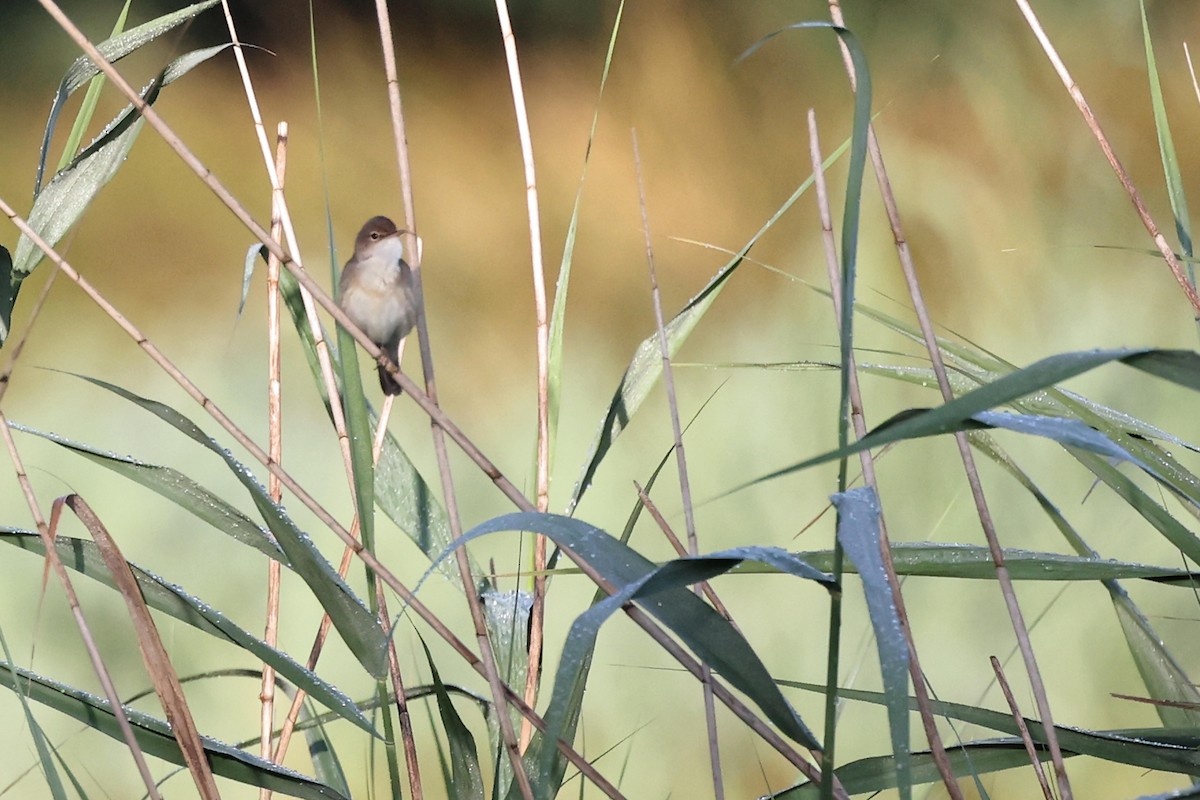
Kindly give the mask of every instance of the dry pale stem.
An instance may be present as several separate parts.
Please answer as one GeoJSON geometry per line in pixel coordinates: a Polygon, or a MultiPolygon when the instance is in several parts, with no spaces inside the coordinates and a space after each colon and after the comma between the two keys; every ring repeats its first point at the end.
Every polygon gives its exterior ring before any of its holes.
{"type": "Polygon", "coordinates": [[[1032,766],[1035,772],[1045,800],[1053,800],[1053,795],[1049,785],[1040,759],[1024,718],[1008,683],[1002,667],[999,661],[995,656],[990,656],[990,662],[998,682],[1020,734],[1032,766]]]}
{"type": "MultiPolygon", "coordinates": [[[[530,234],[536,328],[537,386],[536,508],[545,513],[549,508],[550,460],[549,443],[549,329],[535,167],[530,130],[514,36],[506,0],[495,0],[512,93],[524,168],[530,234]]],[[[534,538],[534,586],[529,633],[528,670],[524,697],[527,703],[535,705],[543,651],[547,553],[546,537],[537,533],[534,538]]],[[[523,753],[527,747],[533,730],[527,720],[521,725],[520,748],[523,753]]]]}
{"type": "Polygon", "coordinates": [[[203,800],[220,800],[220,795],[197,727],[178,678],[131,569],[116,543],[98,517],[79,495],[73,494],[55,501],[53,516],[57,519],[63,505],[69,507],[87,528],[112,578],[115,586],[125,601],[136,635],[143,662],[165,714],[165,718],[199,794],[203,800]]]}
{"type": "Polygon", "coordinates": [[[1188,279],[1184,267],[1162,234],[1130,176],[1117,156],[1077,83],[1070,74],[1045,32],[1027,0],[1016,0],[1017,5],[1078,109],[1134,207],[1139,219],[1154,242],[1192,307],[1194,316],[1200,319],[1200,295],[1188,279]]]}
{"type": "MultiPolygon", "coordinates": [[[[268,394],[269,458],[280,464],[282,459],[281,352],[280,294],[279,289],[280,261],[272,254],[268,259],[267,281],[268,394]]],[[[273,667],[265,663],[262,668],[260,734],[260,754],[266,761],[271,759],[276,674],[273,667]]],[[[282,235],[281,207],[286,170],[287,138],[287,122],[282,122],[278,125],[275,164],[278,186],[272,189],[272,236],[278,241],[282,235]]],[[[277,647],[281,573],[281,564],[276,560],[271,558],[268,565],[267,608],[264,641],[272,648],[277,647]]],[[[278,504],[282,499],[282,488],[276,475],[268,475],[268,490],[270,497],[278,504]]],[[[260,800],[270,800],[272,792],[265,787],[260,790],[260,800]]]]}

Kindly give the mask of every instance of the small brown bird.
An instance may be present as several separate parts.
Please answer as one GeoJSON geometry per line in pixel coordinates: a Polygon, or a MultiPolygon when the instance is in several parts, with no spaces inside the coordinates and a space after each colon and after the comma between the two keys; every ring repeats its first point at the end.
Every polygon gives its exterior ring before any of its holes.
{"type": "MultiPolygon", "coordinates": [[[[416,323],[418,304],[412,270],[403,259],[403,244],[400,237],[401,232],[389,218],[377,215],[366,222],[356,237],[354,255],[346,264],[339,283],[339,305],[356,325],[398,365],[399,359],[399,344],[416,323]]],[[[381,365],[378,369],[381,388],[386,395],[398,395],[401,390],[399,384],[381,365]]]]}

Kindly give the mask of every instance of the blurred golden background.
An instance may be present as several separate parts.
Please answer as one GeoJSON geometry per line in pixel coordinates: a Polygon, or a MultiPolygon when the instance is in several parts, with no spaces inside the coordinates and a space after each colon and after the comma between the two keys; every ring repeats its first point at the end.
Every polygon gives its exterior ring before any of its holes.
{"type": "MultiPolygon", "coordinates": [[[[876,124],[933,318],[947,330],[1022,366],[1052,352],[1126,345],[1196,348],[1196,329],[1182,294],[1161,262],[1140,253],[1153,245],[1013,3],[846,3],[847,22],[864,44],[874,81],[876,124]]],[[[722,266],[726,256],[680,239],[737,250],[809,174],[805,111],[815,108],[826,153],[848,136],[852,104],[833,35],[793,31],[742,63],[735,59],[761,37],[793,21],[828,18],[823,2],[718,3],[673,1],[626,6],[584,186],[566,332],[565,396],[554,473],[552,510],[562,510],[599,421],[634,347],[654,329],[629,131],[636,128],[664,307],[672,314],[722,266]]],[[[463,3],[393,4],[433,350],[444,408],[515,483],[531,490],[535,423],[535,337],[524,183],[510,89],[492,6],[463,3]]],[[[249,235],[147,127],[121,170],[61,247],[70,261],[238,422],[265,442],[265,298],[260,272],[240,320],[236,314],[249,235]]],[[[373,213],[403,218],[377,29],[370,3],[315,3],[322,117],[317,117],[305,3],[233,3],[251,70],[269,132],[282,119],[291,124],[287,192],[307,269],[323,280],[348,257],[356,228],[373,213]]],[[[32,313],[49,271],[43,265],[21,290],[4,361],[24,342],[3,407],[12,420],[177,469],[241,503],[242,493],[215,459],[139,411],[54,369],[96,376],[179,408],[224,442],[215,425],[65,278],[56,280],[37,319],[32,313]]],[[[616,748],[599,766],[615,774],[628,749],[628,796],[708,796],[700,689],[623,619],[601,636],[584,724],[589,755],[616,748]]],[[[539,0],[512,8],[536,154],[548,282],[552,290],[584,160],[616,3],[539,0]]],[[[685,420],[721,387],[688,436],[693,489],[701,500],[834,445],[837,383],[834,373],[680,367],[677,378],[685,420]]],[[[183,585],[259,632],[266,565],[166,502],[37,438],[17,440],[42,505],[73,490],[88,498],[132,559],[183,585]]],[[[1039,7],[1044,24],[1165,232],[1172,231],[1152,117],[1137,4],[1125,0],[1039,7]]],[[[1033,632],[1059,723],[1102,728],[1157,724],[1151,709],[1111,699],[1109,692],[1144,693],[1099,586],[1020,585],[1027,619],[1051,609],[1033,632]]],[[[798,282],[746,263],[678,357],[692,364],[836,360],[836,336],[827,300],[798,282]]],[[[50,98],[77,51],[34,2],[0,6],[0,196],[26,214],[50,98]]],[[[1008,656],[1013,635],[993,584],[912,579],[905,586],[925,666],[940,698],[975,704],[990,682],[987,655],[1008,656]]],[[[155,108],[264,225],[271,197],[234,60],[228,51],[165,90],[155,108]]],[[[827,604],[820,590],[788,580],[729,577],[716,585],[775,676],[823,682],[827,604]]],[[[881,490],[894,539],[983,542],[950,441],[913,442],[881,462],[881,490]]],[[[833,467],[790,477],[699,507],[702,549],[755,543],[813,550],[829,546],[832,514],[796,539],[835,488],[833,467]]],[[[42,598],[41,565],[24,553],[0,557],[0,624],[18,662],[73,685],[96,686],[56,584],[42,598]]],[[[1100,492],[1081,505],[1092,478],[1050,443],[1003,440],[1103,555],[1173,565],[1179,557],[1121,503],[1100,492]]],[[[285,466],[347,522],[352,514],[334,443],[299,350],[285,334],[285,466]]],[[[672,441],[665,396],[659,388],[607,459],[578,516],[617,533],[635,501],[631,480],[644,481],[672,441]]],[[[1200,5],[1162,0],[1147,5],[1186,187],[1196,187],[1200,157],[1189,134],[1200,119],[1182,48],[1200,28],[1200,5]]],[[[1194,396],[1111,367],[1070,385],[1195,442],[1194,396]]],[[[859,300],[907,320],[911,315],[872,175],[867,174],[860,262],[859,300]]],[[[825,283],[815,202],[806,195],[751,255],[819,288],[825,283]]],[[[731,798],[784,789],[796,776],[726,716],[722,744],[731,798]]],[[[997,471],[983,470],[1005,545],[1065,550],[1034,504],[997,471]]],[[[86,611],[127,694],[146,684],[116,598],[79,580],[86,611]]],[[[230,741],[254,734],[257,684],[197,683],[202,728],[230,741]]],[[[1069,765],[1078,797],[1128,797],[1182,786],[1181,778],[1076,760],[1069,765]]],[[[1196,668],[1195,605],[1183,592],[1132,589],[1187,669],[1196,668]]],[[[134,796],[136,776],[119,746],[90,733],[65,749],[111,797],[134,796]]],[[[138,85],[178,54],[227,39],[218,10],[119,66],[138,85]]],[[[877,666],[856,584],[848,596],[846,681],[876,689],[877,666]]],[[[883,712],[848,705],[839,762],[888,751],[883,712]]],[[[181,675],[232,665],[229,652],[169,621],[163,627],[181,675]]],[[[554,582],[547,665],[591,592],[580,577],[554,582]]],[[[466,526],[510,509],[502,497],[455,454],[466,526]]],[[[318,613],[297,582],[285,585],[283,646],[304,654],[318,613]]],[[[411,403],[399,403],[392,428],[431,482],[436,475],[426,421],[411,403]]],[[[926,391],[866,378],[868,421],[937,399],[926,391]]],[[[858,325],[864,360],[911,364],[914,347],[866,319],[858,325]]],[[[121,4],[80,1],[63,5],[94,41],[106,37],[121,4]]],[[[358,697],[371,687],[344,652],[332,651],[318,671],[358,697]]],[[[401,536],[384,545],[384,561],[414,584],[428,562],[401,536]]],[[[1,525],[33,527],[12,473],[0,481],[1,525]]],[[[458,591],[436,583],[423,590],[462,633],[470,629],[458,591]]],[[[0,749],[0,788],[37,761],[29,745],[0,749]]],[[[1030,796],[1031,776],[1017,773],[984,777],[992,798],[1030,796]]],[[[480,543],[504,573],[522,564],[512,535],[480,543]]],[[[655,495],[682,530],[680,502],[668,469],[655,495]]],[[[671,556],[646,520],[632,541],[650,558],[671,556]]],[[[0,716],[13,739],[24,726],[15,697],[0,693],[0,716]]],[[[473,684],[466,668],[435,647],[444,680],[473,684]]],[[[365,772],[364,737],[346,735],[341,756],[365,772]]],[[[296,513],[334,560],[341,548],[306,514],[296,513]]],[[[846,163],[830,172],[839,229],[846,163]]],[[[60,739],[78,727],[44,711],[38,718],[60,739]]],[[[792,697],[811,728],[821,727],[815,699],[792,697]]],[[[131,25],[174,7],[135,1],[131,25]]],[[[24,778],[9,796],[43,797],[37,775],[24,778]]],[[[96,118],[99,125],[124,105],[108,88],[96,118]]],[[[70,124],[62,123],[49,159],[55,162],[70,124]]],[[[414,346],[404,368],[420,375],[414,346]]],[[[310,771],[296,746],[289,763],[310,771]]]]}

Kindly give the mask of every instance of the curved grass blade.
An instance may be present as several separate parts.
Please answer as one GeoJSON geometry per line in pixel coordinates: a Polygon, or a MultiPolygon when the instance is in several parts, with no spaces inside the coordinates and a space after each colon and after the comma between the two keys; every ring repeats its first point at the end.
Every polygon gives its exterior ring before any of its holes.
{"type": "Polygon", "coordinates": [[[863,49],[851,31],[828,22],[818,21],[790,24],[764,37],[748,49],[738,60],[744,60],[779,35],[794,30],[827,29],[833,31],[846,47],[852,61],[856,80],[855,99],[846,195],[844,203],[841,243],[841,305],[839,338],[840,350],[841,402],[839,414],[839,440],[843,447],[848,440],[849,418],[849,380],[850,362],[853,349],[853,322],[856,297],[857,257],[859,225],[863,176],[865,172],[872,92],[870,75],[863,49]]]}
{"type": "MultiPolygon", "coordinates": [[[[210,737],[201,736],[205,754],[214,774],[237,782],[311,800],[344,800],[344,796],[331,788],[287,768],[271,763],[210,737]]],[[[121,739],[111,707],[107,700],[5,662],[0,664],[0,676],[7,687],[17,678],[28,690],[27,696],[67,715],[112,738],[121,739]]],[[[146,753],[174,764],[183,765],[182,756],[166,722],[126,706],[125,711],[139,744],[146,753]]]]}
{"type": "MultiPolygon", "coordinates": [[[[1137,767],[1187,774],[1194,772],[1200,765],[1200,731],[1193,727],[1178,728],[1123,729],[1103,731],[1090,730],[1056,724],[1055,729],[1064,751],[1137,767]]],[[[1020,733],[1011,714],[969,705],[931,699],[931,706],[935,713],[1017,737],[1020,733]]],[[[882,693],[863,690],[838,688],[838,695],[849,699],[881,706],[887,701],[882,693]]],[[[1025,718],[1031,739],[1037,744],[1045,744],[1045,732],[1041,721],[1025,718]]],[[[827,689],[822,685],[781,679],[781,685],[823,694],[827,689]]],[[[910,696],[907,700],[910,710],[917,711],[916,699],[910,696]]],[[[1013,738],[1013,742],[1020,746],[1019,738],[1013,738]]]]}
{"type": "Polygon", "coordinates": [[[605,56],[598,95],[585,150],[583,165],[564,244],[563,254],[551,312],[548,357],[548,409],[549,449],[552,471],[562,394],[563,359],[562,353],[566,311],[573,257],[584,188],[590,161],[590,156],[598,125],[600,109],[608,79],[626,0],[619,1],[605,56]]]}
{"type": "Polygon", "coordinates": [[[45,432],[16,423],[9,422],[9,428],[44,438],[109,469],[159,494],[239,542],[250,546],[290,568],[290,560],[265,530],[225,500],[174,469],[140,461],[131,457],[101,450],[56,434],[45,432]]]}
{"type": "MultiPolygon", "coordinates": [[[[946,754],[955,775],[979,774],[1029,766],[1029,757],[1023,743],[1016,739],[967,742],[946,750],[946,754]]],[[[838,767],[834,772],[849,795],[856,795],[882,791],[897,786],[897,777],[893,756],[877,756],[860,759],[838,767]]],[[[914,785],[940,783],[942,778],[931,754],[927,752],[909,753],[914,785]]],[[[820,794],[820,785],[805,783],[768,796],[773,800],[816,800],[820,794]]],[[[1038,750],[1040,760],[1045,761],[1050,759],[1049,750],[1038,750]]],[[[1064,751],[1062,756],[1069,757],[1076,754],[1064,751]]]]}
{"type": "Polygon", "coordinates": [[[422,638],[421,642],[431,673],[431,678],[443,729],[449,744],[451,773],[447,788],[448,795],[456,800],[484,800],[484,790],[482,773],[474,740],[470,731],[459,716],[441,679],[431,654],[422,638]]]}
{"type": "MultiPolygon", "coordinates": [[[[10,687],[17,696],[31,737],[34,743],[42,773],[53,800],[67,800],[67,794],[58,773],[55,763],[52,745],[34,716],[27,700],[26,695],[16,676],[10,674],[10,687]]],[[[0,630],[0,648],[7,663],[12,663],[12,656],[2,630],[0,630]]]]}
{"type": "MultiPolygon", "coordinates": [[[[1117,349],[1075,352],[1051,356],[1000,378],[934,409],[903,413],[882,424],[862,439],[848,446],[773,472],[736,487],[730,493],[762,482],[896,441],[991,426],[1007,415],[995,415],[985,424],[972,417],[1108,363],[1117,361],[1190,388],[1200,389],[1200,355],[1191,352],[1148,349],[1117,349]]],[[[1070,436],[1077,445],[1087,447],[1089,443],[1101,447],[1100,441],[1073,427],[1061,430],[1063,437],[1070,436]]],[[[1125,453],[1110,442],[1112,448],[1125,453]]]]}
{"type": "Polygon", "coordinates": [[[329,615],[335,627],[351,651],[367,671],[376,678],[383,677],[386,669],[386,640],[383,632],[370,612],[312,543],[311,539],[290,518],[282,506],[275,503],[250,470],[185,416],[167,405],[141,397],[120,387],[98,379],[80,375],[75,376],[126,399],[158,417],[219,456],[247,491],[292,565],[293,571],[302,578],[329,615]]]}
{"type": "Polygon", "coordinates": [[[906,703],[909,684],[909,653],[880,551],[880,507],[873,488],[863,487],[834,495],[832,500],[838,512],[837,537],[850,561],[856,566],[861,578],[870,620],[875,634],[888,715],[896,778],[901,798],[910,798],[913,778],[909,754],[909,735],[906,703]]]}
{"type": "MultiPolygon", "coordinates": [[[[239,626],[208,604],[175,585],[131,562],[130,566],[145,602],[152,608],[244,650],[273,667],[280,676],[287,679],[342,718],[354,724],[371,735],[376,733],[367,719],[350,698],[284,653],[268,645],[239,626]]],[[[64,565],[111,588],[116,588],[93,541],[58,535],[55,547],[64,565]]],[[[44,541],[34,532],[0,528],[0,542],[45,557],[44,541]]]]}
{"type": "MultiPolygon", "coordinates": [[[[204,0],[204,1],[168,14],[119,34],[97,44],[97,49],[110,63],[114,63],[180,25],[188,21],[203,11],[216,5],[219,0],[204,0]]],[[[62,79],[51,108],[41,149],[35,182],[34,196],[40,193],[50,144],[57,125],[57,119],[67,98],[86,83],[99,74],[99,70],[88,56],[81,56],[75,60],[62,79]]]]}
{"type": "Polygon", "coordinates": [[[1167,190],[1173,214],[1176,232],[1182,249],[1190,283],[1196,285],[1195,268],[1193,258],[1193,244],[1189,230],[1190,219],[1184,186],[1167,114],[1147,18],[1144,0],[1139,0],[1139,6],[1149,82],[1149,92],[1153,110],[1157,137],[1167,190]]]}
{"type": "MultiPolygon", "coordinates": [[[[1006,564],[1013,580],[1054,581],[1096,581],[1126,579],[1143,579],[1181,588],[1193,588],[1200,580],[1200,573],[1178,568],[1149,565],[1090,556],[1067,555],[1058,553],[1007,548],[1003,551],[1006,564]]],[[[995,567],[987,546],[936,542],[905,542],[893,544],[891,548],[897,575],[986,580],[995,580],[995,567]]],[[[828,571],[832,563],[832,550],[796,552],[796,556],[817,569],[828,571]]],[[[738,569],[737,573],[753,573],[770,571],[757,565],[747,564],[738,569]]],[[[847,566],[847,572],[855,572],[854,566],[847,566]]]]}
{"type": "MultiPolygon", "coordinates": [[[[561,734],[571,704],[565,701],[576,683],[574,676],[590,660],[599,626],[626,602],[634,601],[672,630],[697,656],[738,690],[747,695],[780,730],[798,742],[819,750],[819,744],[783,696],[749,644],[728,621],[685,587],[724,573],[746,560],[764,561],[787,573],[817,581],[830,590],[837,588],[830,577],[778,548],[744,547],[696,557],[678,559],[658,567],[604,531],[579,520],[559,515],[528,512],[509,514],[486,521],[460,537],[453,547],[461,547],[474,538],[500,531],[528,531],[543,534],[589,565],[619,590],[577,618],[565,643],[546,717],[546,738],[554,742],[561,734]]],[[[556,749],[543,746],[535,787],[549,789],[556,749]]]]}
{"type": "MultiPolygon", "coordinates": [[[[103,186],[111,180],[125,160],[145,120],[131,105],[126,107],[84,151],[62,170],[38,193],[27,218],[29,225],[50,245],[54,246],[79,219],[103,186]]],[[[21,234],[14,251],[8,285],[0,287],[0,292],[7,296],[0,302],[0,310],[7,309],[11,312],[22,282],[43,259],[44,253],[27,237],[21,234]]],[[[230,45],[226,44],[187,54],[174,61],[141,92],[146,103],[154,103],[162,88],[230,45]]],[[[7,339],[11,315],[0,317],[0,343],[7,339]]]]}

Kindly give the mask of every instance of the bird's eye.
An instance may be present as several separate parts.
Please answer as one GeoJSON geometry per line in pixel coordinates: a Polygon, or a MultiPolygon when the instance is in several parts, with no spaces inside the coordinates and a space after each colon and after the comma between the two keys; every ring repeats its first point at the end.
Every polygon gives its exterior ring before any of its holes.
{"type": "Polygon", "coordinates": [[[381,237],[380,236],[379,232],[375,231],[371,232],[370,236],[372,240],[377,240],[381,237]]]}

